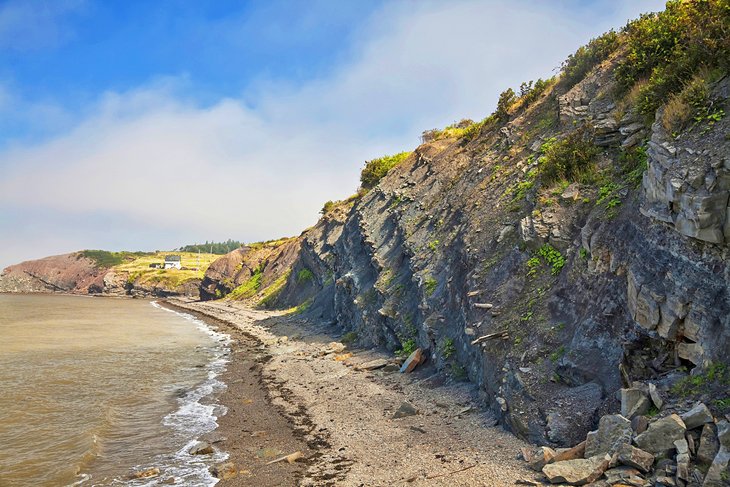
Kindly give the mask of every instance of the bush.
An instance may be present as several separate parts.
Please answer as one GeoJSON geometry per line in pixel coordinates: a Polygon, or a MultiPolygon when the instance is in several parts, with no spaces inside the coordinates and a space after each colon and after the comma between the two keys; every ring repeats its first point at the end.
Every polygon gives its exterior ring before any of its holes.
{"type": "Polygon", "coordinates": [[[297,282],[298,284],[305,283],[313,279],[314,275],[313,275],[312,271],[306,268],[302,268],[297,274],[297,282]]]}
{"type": "Polygon", "coordinates": [[[619,62],[615,74],[621,92],[626,94],[638,80],[647,79],[646,86],[642,89],[638,107],[641,113],[651,114],[672,95],[681,92],[686,84],[699,70],[719,68],[726,71],[730,68],[730,36],[727,29],[730,24],[730,8],[726,0],[672,0],[667,3],[665,10],[657,14],[647,14],[629,23],[623,31],[624,41],[627,47],[627,55],[619,62]]]}
{"type": "Polygon", "coordinates": [[[390,156],[386,156],[366,162],[365,166],[361,172],[360,180],[362,189],[369,190],[376,186],[381,179],[394,167],[399,164],[409,156],[412,152],[403,152],[390,156]]]}
{"type": "Polygon", "coordinates": [[[612,30],[592,40],[585,46],[582,46],[562,64],[562,74],[561,81],[569,88],[581,80],[591,69],[604,60],[619,47],[619,34],[612,30]]]}
{"type": "Polygon", "coordinates": [[[594,172],[594,161],[600,150],[588,138],[585,130],[577,130],[561,140],[551,139],[544,144],[541,149],[542,154],[538,161],[538,166],[543,182],[549,184],[562,180],[573,182],[579,181],[594,172]]]}
{"type": "Polygon", "coordinates": [[[496,110],[494,114],[498,121],[503,122],[507,121],[509,118],[509,109],[512,105],[517,99],[514,91],[510,87],[508,89],[502,92],[499,97],[496,110]]]}

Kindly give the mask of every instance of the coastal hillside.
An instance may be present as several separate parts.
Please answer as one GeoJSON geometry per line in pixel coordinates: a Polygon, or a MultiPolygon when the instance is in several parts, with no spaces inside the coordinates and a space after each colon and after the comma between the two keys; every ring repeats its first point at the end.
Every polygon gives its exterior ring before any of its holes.
{"type": "Polygon", "coordinates": [[[479,122],[465,120],[441,130],[424,131],[422,144],[410,152],[369,161],[363,171],[361,192],[344,202],[328,202],[318,223],[279,250],[243,249],[210,266],[202,298],[245,298],[255,305],[295,310],[310,319],[338,323],[348,340],[362,346],[378,346],[404,356],[420,348],[430,362],[456,380],[469,380],[479,385],[485,402],[511,431],[534,442],[564,446],[576,445],[606,412],[618,410],[617,390],[648,380],[679,402],[705,398],[718,415],[730,411],[724,376],[708,372],[727,366],[730,346],[730,268],[727,249],[730,242],[730,125],[729,114],[730,13],[725,2],[669,2],[665,13],[647,15],[589,42],[566,61],[559,75],[502,92],[496,112],[479,122]],[[260,272],[279,263],[276,286],[268,291],[260,272]],[[683,389],[688,379],[701,386],[683,389]]]}
{"type": "Polygon", "coordinates": [[[25,262],[7,267],[0,275],[0,292],[60,292],[78,294],[95,294],[133,296],[163,296],[180,295],[197,296],[205,272],[210,264],[221,256],[215,254],[184,252],[112,252],[97,250],[82,251],[25,262]],[[165,258],[172,255],[179,257],[180,268],[165,268],[165,258]]]}

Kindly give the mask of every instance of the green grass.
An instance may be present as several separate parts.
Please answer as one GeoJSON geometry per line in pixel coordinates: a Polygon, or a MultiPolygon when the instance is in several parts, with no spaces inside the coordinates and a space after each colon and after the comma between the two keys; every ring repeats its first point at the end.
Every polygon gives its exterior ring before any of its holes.
{"type": "Polygon", "coordinates": [[[434,278],[432,276],[428,276],[424,281],[424,288],[426,292],[427,295],[429,296],[433,295],[438,285],[438,281],[434,278]]]}
{"type": "Polygon", "coordinates": [[[708,366],[704,373],[685,377],[673,385],[671,391],[672,393],[683,397],[692,396],[710,392],[714,389],[723,389],[725,392],[730,384],[730,371],[726,365],[721,363],[713,363],[708,366]]]}
{"type": "Polygon", "coordinates": [[[551,267],[551,272],[554,276],[560,273],[566,262],[564,256],[556,249],[549,244],[545,243],[538,251],[538,255],[544,259],[547,264],[551,267]]]}
{"type": "Polygon", "coordinates": [[[297,274],[297,284],[300,284],[305,283],[311,281],[314,277],[314,275],[311,270],[310,270],[306,268],[302,268],[297,274]]]}
{"type": "Polygon", "coordinates": [[[146,252],[129,252],[125,251],[117,252],[112,252],[101,250],[84,250],[78,254],[92,260],[98,268],[108,268],[120,265],[125,262],[135,261],[135,259],[143,256],[154,255],[154,253],[146,252]]]}
{"type": "Polygon", "coordinates": [[[549,357],[552,362],[554,363],[558,361],[565,355],[566,351],[566,350],[565,346],[560,346],[558,349],[551,353],[549,357]]]}
{"type": "Polygon", "coordinates": [[[206,253],[178,252],[157,252],[155,253],[126,253],[125,261],[113,267],[115,272],[128,274],[128,280],[133,277],[131,284],[142,286],[156,285],[174,290],[187,282],[198,279],[203,279],[205,272],[211,263],[218,259],[220,255],[206,253]],[[180,255],[183,269],[160,269],[150,268],[150,264],[163,264],[166,255],[180,255]]]}
{"type": "Polygon", "coordinates": [[[247,299],[255,296],[261,286],[261,282],[263,275],[261,268],[257,268],[250,278],[230,292],[226,298],[230,300],[238,300],[247,299]]]}
{"type": "Polygon", "coordinates": [[[444,359],[448,360],[456,351],[453,339],[447,338],[442,342],[441,347],[441,354],[444,359]]]}
{"type": "Polygon", "coordinates": [[[358,333],[355,331],[349,331],[342,336],[341,341],[342,343],[346,345],[350,345],[356,342],[358,338],[358,333]]]}
{"type": "Polygon", "coordinates": [[[268,286],[263,290],[261,299],[258,304],[260,306],[267,307],[271,305],[276,299],[283,289],[290,275],[291,271],[289,270],[281,275],[268,286]]]}
{"type": "Polygon", "coordinates": [[[560,181],[591,183],[595,178],[595,160],[600,150],[593,143],[585,130],[579,129],[560,140],[553,138],[544,143],[540,150],[542,154],[538,159],[538,166],[541,179],[547,185],[560,181]]]}

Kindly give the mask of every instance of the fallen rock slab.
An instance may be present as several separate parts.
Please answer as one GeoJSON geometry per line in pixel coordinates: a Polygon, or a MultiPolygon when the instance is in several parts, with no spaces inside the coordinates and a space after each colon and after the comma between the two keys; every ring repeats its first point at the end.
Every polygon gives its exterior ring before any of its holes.
{"type": "Polygon", "coordinates": [[[622,444],[617,453],[618,455],[618,461],[622,464],[630,467],[634,467],[644,473],[649,472],[653,465],[655,458],[652,454],[634,447],[629,444],[622,444]]]}
{"type": "Polygon", "coordinates": [[[684,413],[680,416],[685,424],[687,429],[693,429],[701,426],[707,423],[713,422],[713,417],[707,406],[703,403],[698,403],[690,410],[684,413]]]}
{"type": "Polygon", "coordinates": [[[400,369],[400,373],[410,373],[422,362],[423,358],[423,353],[422,349],[418,348],[413,352],[403,364],[400,369]]]}
{"type": "Polygon", "coordinates": [[[641,449],[654,455],[663,454],[675,448],[674,443],[677,440],[684,439],[686,427],[681,418],[676,413],[651,423],[645,432],[637,436],[634,443],[641,449]]]}
{"type": "Polygon", "coordinates": [[[584,441],[571,448],[558,451],[555,455],[552,461],[554,462],[558,462],[577,459],[584,458],[585,456],[586,441],[584,441]]]}
{"type": "Polygon", "coordinates": [[[629,388],[625,389],[621,389],[621,415],[630,420],[631,419],[636,416],[643,415],[648,412],[650,405],[649,399],[644,391],[638,388],[629,388]]]}
{"type": "Polygon", "coordinates": [[[605,415],[599,421],[599,425],[598,430],[589,432],[586,438],[585,454],[585,458],[608,454],[611,455],[616,452],[622,444],[631,442],[632,432],[631,423],[628,419],[621,415],[605,415]]]}
{"type": "Polygon", "coordinates": [[[584,485],[595,481],[599,479],[607,469],[610,461],[610,455],[599,455],[586,459],[581,459],[571,460],[545,465],[542,470],[551,483],[565,483],[571,485],[584,485]]]}
{"type": "Polygon", "coordinates": [[[384,359],[377,359],[358,365],[356,368],[360,370],[367,370],[365,371],[376,370],[385,367],[388,363],[388,361],[384,359]]]}
{"type": "Polygon", "coordinates": [[[554,450],[548,447],[543,446],[538,448],[533,452],[529,455],[528,466],[531,469],[535,471],[542,471],[543,467],[548,464],[552,462],[556,454],[554,450]]]}
{"type": "Polygon", "coordinates": [[[696,456],[699,463],[707,465],[711,464],[718,452],[720,445],[717,436],[717,430],[715,424],[705,424],[701,434],[696,456]]]}

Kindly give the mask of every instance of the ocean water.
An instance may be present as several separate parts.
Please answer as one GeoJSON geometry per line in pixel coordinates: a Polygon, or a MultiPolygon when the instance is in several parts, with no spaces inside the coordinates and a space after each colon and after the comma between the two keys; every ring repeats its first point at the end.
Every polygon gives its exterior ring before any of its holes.
{"type": "Polygon", "coordinates": [[[216,418],[225,413],[224,407],[215,403],[215,394],[225,387],[217,378],[227,364],[228,337],[214,331],[192,316],[167,310],[150,301],[51,295],[0,295],[0,486],[49,486],[156,485],[173,477],[176,485],[213,486],[216,481],[208,472],[209,466],[226,458],[226,453],[204,456],[193,456],[186,453],[200,435],[216,428],[216,418]],[[152,479],[130,479],[130,474],[157,467],[161,475],[152,479]]]}

